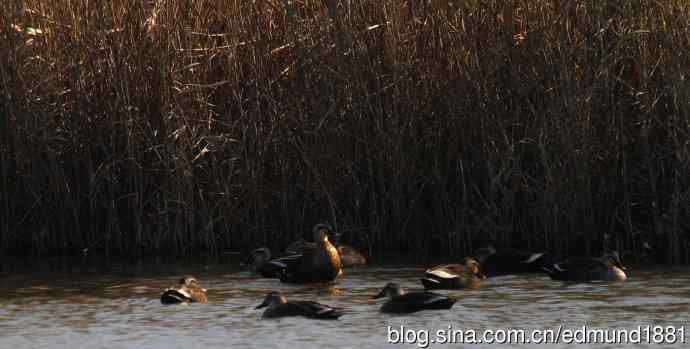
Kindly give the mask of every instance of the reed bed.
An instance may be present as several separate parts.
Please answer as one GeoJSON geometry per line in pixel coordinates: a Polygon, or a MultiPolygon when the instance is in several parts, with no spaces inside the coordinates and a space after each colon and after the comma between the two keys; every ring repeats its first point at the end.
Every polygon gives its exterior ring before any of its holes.
{"type": "Polygon", "coordinates": [[[96,253],[107,255],[180,254],[215,254],[267,244],[275,249],[296,238],[306,236],[314,222],[329,221],[345,234],[343,239],[372,253],[414,251],[419,255],[461,256],[489,239],[508,246],[582,255],[616,247],[629,259],[675,263],[690,262],[690,15],[690,3],[679,0],[526,1],[470,0],[466,1],[208,0],[108,1],[12,0],[0,2],[0,172],[0,251],[4,254],[65,254],[96,253]]]}

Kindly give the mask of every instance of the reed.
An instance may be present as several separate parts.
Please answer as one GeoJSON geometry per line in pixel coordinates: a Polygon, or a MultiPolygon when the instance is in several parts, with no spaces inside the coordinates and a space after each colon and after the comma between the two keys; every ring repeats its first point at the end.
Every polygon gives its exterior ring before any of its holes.
{"type": "Polygon", "coordinates": [[[392,0],[136,1],[13,0],[0,2],[0,67],[2,102],[0,106],[0,250],[4,254],[212,254],[267,244],[276,248],[307,232],[315,222],[329,220],[355,244],[377,251],[413,251],[424,254],[462,255],[488,237],[507,245],[566,253],[591,253],[613,247],[641,261],[649,244],[656,260],[671,263],[690,262],[690,88],[690,5],[682,0],[396,1],[392,0]]]}

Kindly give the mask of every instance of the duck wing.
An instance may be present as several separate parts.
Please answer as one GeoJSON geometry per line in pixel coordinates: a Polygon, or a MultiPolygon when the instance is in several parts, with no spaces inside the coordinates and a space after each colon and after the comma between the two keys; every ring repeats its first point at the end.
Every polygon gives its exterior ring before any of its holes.
{"type": "Polygon", "coordinates": [[[482,272],[487,275],[494,276],[513,274],[533,273],[537,273],[541,271],[542,267],[546,266],[551,260],[546,253],[538,252],[533,252],[511,249],[501,249],[489,255],[485,255],[479,260],[482,272]]]}
{"type": "Polygon", "coordinates": [[[543,267],[543,269],[552,279],[568,281],[586,281],[596,279],[596,274],[602,271],[606,271],[610,267],[610,263],[600,258],[577,258],[559,262],[553,263],[547,266],[543,267]]]}
{"type": "Polygon", "coordinates": [[[529,252],[513,249],[505,249],[501,249],[491,256],[506,261],[518,263],[529,263],[537,259],[541,254],[529,252]]]}
{"type": "MultiPolygon", "coordinates": [[[[431,292],[424,292],[419,294],[418,299],[421,300],[424,305],[428,309],[446,309],[451,307],[458,300],[453,298],[443,295],[431,292]]],[[[414,295],[416,293],[411,293],[414,295]]]]}
{"type": "Polygon", "coordinates": [[[448,264],[446,265],[442,265],[431,268],[425,271],[425,276],[420,280],[425,289],[445,289],[458,288],[458,284],[461,283],[461,279],[465,270],[465,266],[460,264],[448,264]]]}
{"type": "Polygon", "coordinates": [[[450,309],[457,300],[443,295],[430,292],[414,292],[412,293],[408,293],[392,299],[390,301],[383,305],[382,310],[385,312],[407,313],[430,309],[450,309]]]}
{"type": "Polygon", "coordinates": [[[442,265],[431,268],[425,271],[425,275],[430,278],[445,279],[451,279],[459,277],[460,275],[464,273],[465,269],[464,265],[460,264],[445,264],[447,265],[442,265]]]}
{"type": "Polygon", "coordinates": [[[291,260],[299,257],[302,253],[292,252],[286,252],[279,255],[267,261],[258,267],[256,271],[263,277],[270,278],[276,278],[280,276],[281,270],[287,267],[291,260]]]}
{"type": "Polygon", "coordinates": [[[560,271],[592,270],[600,269],[604,269],[608,267],[609,263],[599,258],[577,258],[579,259],[574,259],[563,262],[553,264],[556,269],[560,271]]]}
{"type": "Polygon", "coordinates": [[[187,292],[185,290],[179,289],[167,288],[161,296],[161,304],[171,304],[188,303],[193,301],[191,295],[187,292]]]}
{"type": "Polygon", "coordinates": [[[302,275],[300,275],[300,270],[303,269],[302,265],[313,259],[316,248],[304,248],[301,253],[288,254],[280,258],[269,261],[269,263],[279,268],[279,276],[280,280],[286,282],[297,282],[302,275]]]}
{"type": "Polygon", "coordinates": [[[335,247],[327,242],[325,246],[316,245],[312,248],[304,248],[301,253],[292,255],[285,257],[278,261],[274,261],[273,263],[281,266],[279,277],[281,281],[293,283],[324,282],[330,282],[336,279],[342,273],[340,257],[335,247]]]}
{"type": "Polygon", "coordinates": [[[298,311],[300,315],[305,316],[310,318],[325,319],[336,319],[342,315],[343,313],[341,308],[332,307],[327,305],[312,301],[297,301],[288,303],[298,311]]]}
{"type": "Polygon", "coordinates": [[[303,258],[303,253],[290,253],[275,258],[270,260],[266,263],[270,268],[277,268],[278,270],[282,270],[288,268],[293,265],[299,261],[299,259],[303,258]]]}

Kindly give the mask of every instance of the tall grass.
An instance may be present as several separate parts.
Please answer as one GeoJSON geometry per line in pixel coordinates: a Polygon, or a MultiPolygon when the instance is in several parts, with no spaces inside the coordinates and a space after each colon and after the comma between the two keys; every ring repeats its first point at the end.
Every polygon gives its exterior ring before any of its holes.
{"type": "Polygon", "coordinates": [[[308,231],[314,223],[327,220],[346,233],[346,240],[374,251],[415,251],[424,254],[462,255],[487,238],[509,246],[586,254],[612,247],[639,258],[650,244],[662,262],[690,262],[690,54],[690,4],[680,0],[527,1],[307,0],[223,1],[184,0],[134,1],[11,0],[0,2],[0,65],[2,101],[0,108],[0,249],[1,253],[76,254],[85,251],[121,255],[217,253],[266,243],[276,248],[308,231]]]}

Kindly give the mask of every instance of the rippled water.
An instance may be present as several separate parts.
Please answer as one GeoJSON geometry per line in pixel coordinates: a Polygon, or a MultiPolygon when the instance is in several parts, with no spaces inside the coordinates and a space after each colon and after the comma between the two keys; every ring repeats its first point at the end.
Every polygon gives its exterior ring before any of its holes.
{"type": "MultiPolygon", "coordinates": [[[[382,301],[371,299],[386,282],[394,281],[411,290],[420,288],[419,278],[424,266],[372,267],[347,270],[337,284],[331,287],[286,285],[272,279],[259,279],[240,269],[233,263],[194,264],[170,267],[165,263],[139,263],[129,267],[88,267],[83,264],[16,269],[5,266],[0,283],[0,348],[48,348],[65,347],[94,348],[259,347],[264,348],[277,347],[315,348],[330,347],[391,347],[387,339],[395,340],[401,325],[419,335],[416,342],[405,347],[419,347],[425,344],[423,330],[429,330],[426,343],[435,338],[435,331],[453,329],[459,341],[459,330],[476,330],[478,340],[484,330],[515,329],[580,329],[583,325],[598,329],[633,329],[639,326],[690,326],[690,270],[630,270],[627,282],[612,284],[585,284],[565,285],[540,275],[512,276],[487,279],[478,291],[440,291],[461,299],[450,311],[427,311],[405,316],[390,316],[377,312],[382,301]],[[320,321],[298,318],[262,320],[262,310],[253,310],[269,290],[282,290],[290,300],[309,299],[346,308],[348,312],[337,321],[320,321]],[[209,291],[209,304],[162,306],[158,298],[164,288],[176,284],[180,274],[194,274],[209,291]]],[[[561,343],[546,347],[564,348],[589,346],[561,343]]],[[[687,347],[690,337],[685,333],[685,345],[677,338],[676,347],[687,347]]],[[[433,347],[444,347],[438,344],[425,343],[433,347]]],[[[642,347],[660,347],[643,343],[642,347]]],[[[621,347],[610,343],[611,348],[621,347]]]]}

